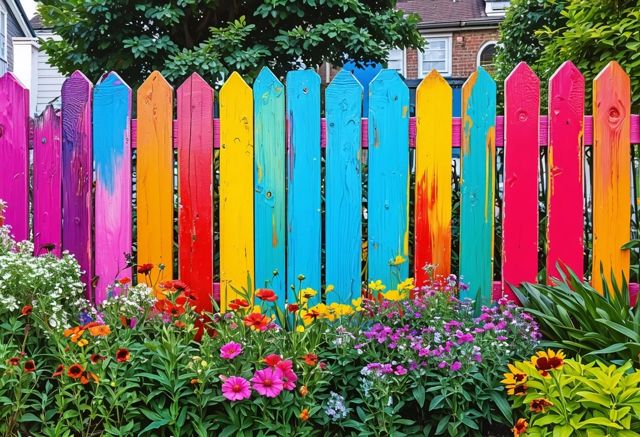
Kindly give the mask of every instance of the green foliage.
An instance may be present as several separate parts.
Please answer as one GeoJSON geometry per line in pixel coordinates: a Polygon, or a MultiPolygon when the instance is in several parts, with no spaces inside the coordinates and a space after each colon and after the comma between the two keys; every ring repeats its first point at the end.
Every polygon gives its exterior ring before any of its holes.
{"type": "Polygon", "coordinates": [[[52,64],[66,75],[79,68],[94,81],[105,71],[115,70],[133,87],[137,87],[152,70],[159,70],[176,84],[194,71],[213,83],[236,70],[250,79],[266,64],[279,74],[302,65],[313,67],[325,61],[342,66],[345,54],[359,62],[386,60],[388,49],[396,47],[422,47],[422,39],[416,28],[417,15],[406,15],[395,9],[396,0],[253,0],[249,1],[197,0],[160,1],[142,0],[131,2],[120,0],[42,0],[38,8],[43,20],[61,39],[41,42],[52,64]]]}
{"type": "Polygon", "coordinates": [[[522,394],[513,396],[513,410],[518,410],[528,421],[527,435],[535,437],[542,436],[606,436],[618,437],[637,436],[640,429],[640,372],[634,371],[630,361],[620,367],[594,362],[584,365],[580,359],[568,359],[559,367],[548,371],[544,377],[533,362],[518,362],[511,369],[515,374],[526,375],[518,385],[526,389],[522,394]]]}
{"type": "Polygon", "coordinates": [[[552,347],[559,347],[577,354],[584,354],[586,359],[598,359],[602,361],[620,364],[628,360],[638,364],[640,349],[640,313],[637,306],[630,306],[628,287],[626,281],[621,284],[615,284],[602,295],[587,283],[582,283],[574,273],[569,270],[568,275],[562,275],[563,282],[555,286],[539,284],[526,284],[514,290],[526,311],[535,316],[546,340],[542,343],[552,347]]]}

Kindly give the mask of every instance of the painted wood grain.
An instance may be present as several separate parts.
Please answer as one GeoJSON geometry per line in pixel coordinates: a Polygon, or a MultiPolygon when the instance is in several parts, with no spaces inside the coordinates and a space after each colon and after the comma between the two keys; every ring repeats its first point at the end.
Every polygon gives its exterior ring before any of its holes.
{"type": "Polygon", "coordinates": [[[604,289],[602,278],[610,285],[612,275],[619,285],[624,277],[629,280],[630,255],[628,250],[621,250],[621,246],[631,240],[630,225],[630,113],[630,78],[617,62],[610,62],[593,81],[594,138],[593,153],[593,243],[592,284],[595,289],[602,293],[604,289]]]}
{"type": "Polygon", "coordinates": [[[557,267],[558,263],[569,267],[581,279],[584,275],[584,264],[583,260],[584,246],[583,153],[585,79],[573,63],[567,61],[554,73],[549,82],[549,131],[547,219],[547,245],[546,260],[547,284],[560,277],[557,267]]]}
{"type": "Polygon", "coordinates": [[[510,286],[519,286],[523,282],[536,282],[538,269],[538,182],[540,82],[537,76],[526,63],[520,62],[505,81],[505,128],[503,213],[502,232],[502,279],[503,295],[513,300],[517,299],[510,286]]]}
{"type": "MultiPolygon", "coordinates": [[[[288,133],[287,156],[288,195],[287,204],[287,287],[298,286],[298,275],[304,275],[303,287],[310,287],[319,291],[321,284],[321,226],[320,165],[320,78],[313,70],[290,71],[286,77],[287,93],[286,97],[288,133]]],[[[309,306],[319,302],[320,292],[309,301],[309,306]]]]}
{"type": "Polygon", "coordinates": [[[369,119],[368,216],[368,281],[381,280],[389,290],[394,289],[399,282],[407,278],[409,273],[408,264],[409,204],[408,200],[409,180],[409,90],[395,70],[384,69],[380,71],[370,84],[369,119]]]}
{"type": "Polygon", "coordinates": [[[62,240],[62,157],[61,134],[61,119],[59,111],[48,105],[40,116],[35,119],[33,139],[33,235],[35,252],[38,254],[51,252],[59,256],[61,255],[62,240]]]}
{"type": "Polygon", "coordinates": [[[93,174],[92,141],[92,84],[80,71],[76,71],[64,82],[61,91],[62,157],[63,221],[63,249],[67,250],[75,256],[83,272],[81,278],[86,287],[87,296],[93,298],[93,282],[94,274],[92,234],[93,222],[93,200],[92,196],[93,174]]]}
{"type": "Polygon", "coordinates": [[[495,130],[496,84],[483,68],[479,67],[462,86],[462,124],[461,179],[460,256],[460,275],[469,288],[461,292],[461,297],[466,298],[479,299],[484,305],[490,302],[493,277],[494,201],[495,167],[495,130]]]}
{"type": "Polygon", "coordinates": [[[131,278],[131,268],[127,267],[125,255],[132,252],[132,197],[130,127],[132,98],[131,88],[114,72],[110,72],[94,87],[93,104],[93,150],[95,173],[95,278],[95,303],[99,304],[107,298],[107,287],[116,280],[125,277],[131,278]]]}
{"type": "Polygon", "coordinates": [[[5,223],[11,226],[11,232],[17,241],[29,239],[29,153],[28,149],[29,111],[29,92],[12,73],[8,72],[0,77],[0,162],[2,166],[0,173],[0,198],[8,204],[5,213],[5,223]]]}
{"type": "Polygon", "coordinates": [[[286,160],[285,139],[285,87],[268,68],[264,67],[256,79],[253,89],[254,104],[255,154],[254,173],[255,201],[255,265],[256,287],[272,288],[278,297],[278,306],[284,310],[286,298],[286,261],[285,257],[286,219],[285,164],[286,160]]]}
{"type": "Polygon", "coordinates": [[[334,290],[326,296],[326,303],[338,302],[351,305],[351,300],[360,297],[361,292],[362,224],[362,185],[360,135],[362,111],[363,87],[348,70],[341,70],[334,78],[325,93],[327,130],[327,139],[325,181],[325,253],[326,285],[334,285],[334,290]]]}
{"type": "Polygon", "coordinates": [[[238,73],[234,72],[221,89],[219,94],[220,110],[220,184],[219,188],[220,204],[220,267],[221,289],[221,307],[224,312],[229,301],[240,296],[236,290],[252,292],[255,285],[254,266],[254,206],[253,175],[254,167],[253,124],[253,98],[251,89],[238,73]]]}
{"type": "Polygon", "coordinates": [[[433,274],[446,276],[450,273],[451,253],[452,185],[451,181],[452,163],[452,132],[449,125],[452,118],[452,90],[448,83],[437,71],[433,70],[422,80],[416,91],[416,172],[414,212],[415,216],[415,242],[414,275],[417,284],[422,284],[429,277],[424,268],[427,264],[436,266],[433,274]]]}
{"type": "Polygon", "coordinates": [[[179,278],[190,286],[196,299],[196,306],[198,310],[212,311],[213,285],[213,130],[213,88],[196,73],[194,73],[177,89],[178,149],[179,226],[179,278]]]}
{"type": "MultiPolygon", "coordinates": [[[[161,280],[169,280],[173,278],[173,217],[174,213],[173,182],[173,151],[172,147],[173,89],[158,71],[154,71],[137,90],[137,177],[136,181],[137,193],[137,260],[138,264],[151,263],[158,269],[160,265],[164,266],[161,280]]],[[[138,275],[139,281],[144,281],[144,275],[138,275]]]]}

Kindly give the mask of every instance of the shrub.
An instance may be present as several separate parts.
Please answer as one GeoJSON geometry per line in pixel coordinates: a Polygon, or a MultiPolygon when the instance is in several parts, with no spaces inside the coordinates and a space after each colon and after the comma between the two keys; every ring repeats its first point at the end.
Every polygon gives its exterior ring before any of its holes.
{"type": "Polygon", "coordinates": [[[522,417],[516,421],[513,434],[518,435],[526,431],[529,436],[568,436],[572,435],[583,436],[633,436],[640,430],[640,372],[634,371],[630,362],[618,367],[597,362],[585,364],[579,359],[566,359],[562,351],[547,350],[539,352],[528,361],[518,362],[510,366],[510,372],[505,374],[504,383],[512,396],[513,406],[522,417]]]}
{"type": "Polygon", "coordinates": [[[562,273],[562,281],[557,285],[525,284],[514,291],[526,311],[535,316],[545,339],[543,345],[568,350],[575,354],[582,354],[586,360],[598,359],[605,362],[621,364],[631,359],[637,367],[640,350],[640,313],[637,306],[630,306],[628,285],[624,282],[618,286],[612,278],[613,287],[609,288],[605,282],[605,293],[601,295],[587,283],[583,283],[570,269],[566,274],[562,273]]]}

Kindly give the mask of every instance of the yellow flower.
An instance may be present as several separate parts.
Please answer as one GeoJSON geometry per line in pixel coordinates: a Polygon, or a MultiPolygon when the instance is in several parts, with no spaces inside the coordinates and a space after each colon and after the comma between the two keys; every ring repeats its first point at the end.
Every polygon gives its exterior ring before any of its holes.
{"type": "Polygon", "coordinates": [[[543,351],[539,351],[531,358],[531,362],[543,377],[549,376],[548,370],[560,369],[563,366],[565,357],[565,355],[562,350],[556,352],[548,348],[547,352],[543,351]]]}
{"type": "Polygon", "coordinates": [[[298,327],[297,325],[296,331],[300,333],[304,332],[305,331],[305,327],[303,325],[299,325],[298,327]]]}
{"type": "Polygon", "coordinates": [[[323,318],[331,321],[335,320],[335,316],[332,308],[322,303],[320,303],[310,308],[309,311],[315,311],[320,316],[317,318],[323,318]]]}
{"type": "Polygon", "coordinates": [[[332,285],[328,285],[325,290],[325,293],[329,293],[333,291],[334,291],[334,285],[330,284],[332,285]]]}
{"type": "Polygon", "coordinates": [[[382,284],[381,280],[377,280],[369,283],[369,289],[375,291],[381,291],[387,288],[386,287],[386,286],[382,284]]]}
{"type": "Polygon", "coordinates": [[[355,299],[351,302],[356,311],[362,311],[362,306],[361,308],[362,302],[362,297],[355,299]]]}
{"type": "Polygon", "coordinates": [[[302,305],[303,304],[307,303],[310,298],[315,296],[317,295],[317,291],[312,288],[306,288],[299,291],[299,301],[302,305]]]}
{"type": "Polygon", "coordinates": [[[406,297],[406,293],[397,291],[398,290],[391,290],[386,293],[383,293],[383,295],[386,300],[393,301],[397,301],[404,300],[406,297]]]}
{"type": "Polygon", "coordinates": [[[512,372],[504,374],[505,378],[501,382],[506,386],[508,395],[522,395],[526,394],[527,387],[525,384],[529,375],[520,370],[512,364],[508,364],[508,368],[512,372]]]}
{"type": "Polygon", "coordinates": [[[88,340],[84,339],[81,339],[77,342],[78,346],[83,347],[87,345],[89,343],[88,340]]]}
{"type": "Polygon", "coordinates": [[[330,304],[329,308],[337,318],[350,315],[354,313],[354,311],[352,307],[348,305],[336,303],[335,302],[331,304],[330,304]]]}
{"type": "Polygon", "coordinates": [[[399,255],[397,255],[394,259],[390,261],[390,265],[396,266],[401,264],[405,262],[406,260],[403,256],[399,255]]]}
{"type": "Polygon", "coordinates": [[[254,305],[252,311],[254,313],[262,314],[261,313],[261,307],[258,305],[254,305]]]}
{"type": "Polygon", "coordinates": [[[408,278],[399,284],[398,285],[398,290],[405,291],[409,291],[415,288],[414,282],[414,278],[408,278]]]}

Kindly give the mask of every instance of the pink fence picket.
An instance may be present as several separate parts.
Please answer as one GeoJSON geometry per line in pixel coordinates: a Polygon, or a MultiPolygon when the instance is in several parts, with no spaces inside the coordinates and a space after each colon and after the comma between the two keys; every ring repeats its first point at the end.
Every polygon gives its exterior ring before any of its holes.
{"type": "Polygon", "coordinates": [[[62,159],[61,136],[61,121],[59,112],[49,105],[41,115],[35,120],[33,139],[33,224],[34,230],[33,234],[35,251],[37,254],[50,251],[59,256],[61,252],[62,238],[62,159]]]}

